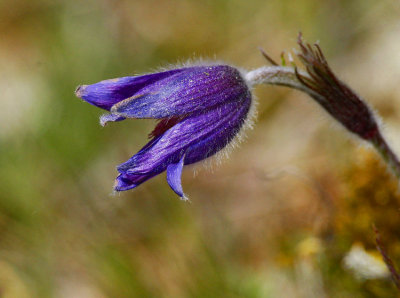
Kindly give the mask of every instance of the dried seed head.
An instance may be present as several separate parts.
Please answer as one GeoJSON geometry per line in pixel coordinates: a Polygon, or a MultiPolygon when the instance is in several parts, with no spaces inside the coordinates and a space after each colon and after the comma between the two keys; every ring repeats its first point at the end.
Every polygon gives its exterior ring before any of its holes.
{"type": "Polygon", "coordinates": [[[368,105],[342,81],[338,79],[329,66],[318,44],[311,45],[307,43],[303,44],[301,32],[298,37],[298,42],[301,52],[296,54],[306,69],[308,76],[303,75],[298,72],[296,67],[295,71],[297,78],[304,86],[313,91],[309,93],[321,106],[347,129],[351,132],[361,137],[362,139],[369,140],[375,136],[379,131],[377,122],[372,111],[368,105]]]}

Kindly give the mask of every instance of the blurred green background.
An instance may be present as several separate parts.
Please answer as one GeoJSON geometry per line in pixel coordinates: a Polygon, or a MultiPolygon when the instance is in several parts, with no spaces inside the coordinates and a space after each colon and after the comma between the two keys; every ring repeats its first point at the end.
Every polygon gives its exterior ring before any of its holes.
{"type": "Polygon", "coordinates": [[[265,64],[256,47],[262,46],[275,58],[294,47],[299,29],[308,41],[318,40],[334,70],[377,109],[385,123],[385,135],[400,153],[399,122],[400,84],[399,1],[345,0],[273,0],[269,1],[253,0],[166,0],[132,1],[2,0],[0,7],[0,292],[3,297],[395,297],[397,292],[375,247],[372,223],[376,223],[388,251],[395,263],[400,264],[400,199],[395,182],[372,150],[348,135],[305,95],[284,88],[261,86],[256,89],[259,105],[258,121],[248,138],[224,163],[209,170],[200,165],[185,170],[183,177],[184,188],[192,203],[181,202],[168,187],[163,174],[133,190],[113,196],[112,185],[117,173],[114,166],[125,161],[145,144],[155,121],[129,120],[102,127],[97,123],[102,111],[74,97],[75,86],[111,78],[148,72],[161,66],[198,57],[216,58],[250,70],[265,64]]]}

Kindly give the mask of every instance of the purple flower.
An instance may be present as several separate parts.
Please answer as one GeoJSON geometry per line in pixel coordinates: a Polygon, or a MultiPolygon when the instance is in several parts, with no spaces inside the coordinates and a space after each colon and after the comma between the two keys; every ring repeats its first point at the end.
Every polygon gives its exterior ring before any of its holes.
{"type": "Polygon", "coordinates": [[[102,116],[100,120],[102,125],[110,121],[119,121],[129,118],[154,118],[160,120],[150,135],[151,139],[141,150],[127,161],[117,167],[119,173],[114,186],[115,191],[122,191],[131,189],[166,170],[168,184],[181,198],[186,199],[182,189],[181,180],[182,169],[184,165],[192,164],[210,157],[224,148],[234,139],[249,118],[252,101],[252,96],[247,83],[240,72],[236,68],[226,65],[193,66],[140,76],[125,77],[111,80],[102,81],[92,85],[79,86],[76,91],[76,95],[91,104],[111,112],[102,116]]]}

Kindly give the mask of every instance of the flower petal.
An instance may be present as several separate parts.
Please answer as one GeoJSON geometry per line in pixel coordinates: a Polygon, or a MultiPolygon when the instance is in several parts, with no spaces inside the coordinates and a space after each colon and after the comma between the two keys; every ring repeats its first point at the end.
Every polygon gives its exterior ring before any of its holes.
{"type": "Polygon", "coordinates": [[[158,174],[151,173],[149,174],[138,175],[134,174],[120,174],[116,179],[114,185],[114,190],[117,191],[125,191],[131,189],[132,189],[138,186],[149,179],[157,175],[158,174]]]}
{"type": "Polygon", "coordinates": [[[102,81],[91,85],[84,85],[78,86],[75,92],[77,97],[81,98],[91,104],[109,111],[114,104],[133,96],[139,91],[145,87],[151,85],[160,80],[180,72],[185,69],[177,69],[168,71],[140,76],[131,76],[107,80],[102,81]]]}
{"type": "Polygon", "coordinates": [[[167,166],[167,181],[172,190],[183,200],[188,200],[183,191],[182,185],[181,182],[182,168],[183,170],[184,160],[185,156],[183,155],[178,163],[173,163],[167,166]]]}
{"type": "Polygon", "coordinates": [[[105,126],[107,123],[108,122],[115,122],[124,120],[125,118],[118,115],[112,114],[105,114],[101,116],[100,117],[100,122],[101,126],[105,126]]]}
{"type": "Polygon", "coordinates": [[[165,78],[145,87],[133,96],[117,103],[111,108],[111,112],[127,118],[163,118],[181,115],[185,115],[196,111],[208,109],[235,100],[248,90],[246,83],[237,69],[226,65],[214,65],[212,66],[202,66],[187,68],[180,72],[165,78]]]}
{"type": "Polygon", "coordinates": [[[159,121],[153,130],[148,136],[151,138],[159,136],[166,132],[166,131],[186,117],[182,116],[172,116],[174,117],[163,118],[159,121]]]}
{"type": "Polygon", "coordinates": [[[206,158],[214,154],[226,146],[233,138],[237,133],[243,124],[250,107],[251,96],[249,92],[247,95],[234,102],[230,102],[215,109],[200,113],[194,114],[178,123],[156,139],[154,139],[139,152],[117,168],[120,173],[135,174],[159,173],[165,170],[169,164],[178,162],[185,151],[187,153],[183,164],[190,164],[206,158]]]}

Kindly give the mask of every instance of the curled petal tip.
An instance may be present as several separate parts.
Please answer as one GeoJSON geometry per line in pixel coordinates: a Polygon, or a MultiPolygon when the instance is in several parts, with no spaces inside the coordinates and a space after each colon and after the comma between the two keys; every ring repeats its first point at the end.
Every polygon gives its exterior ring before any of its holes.
{"type": "Polygon", "coordinates": [[[189,198],[184,194],[182,194],[184,195],[180,197],[181,200],[187,202],[191,203],[189,202],[191,202],[189,198]]]}
{"type": "Polygon", "coordinates": [[[133,174],[123,173],[118,176],[115,181],[114,186],[114,190],[118,192],[123,191],[129,190],[135,188],[144,182],[160,173],[135,174],[133,174]]]}
{"type": "Polygon", "coordinates": [[[119,192],[124,191],[135,188],[136,186],[136,185],[131,183],[128,179],[121,177],[121,175],[117,177],[114,183],[114,184],[113,188],[115,192],[119,192]]]}
{"type": "Polygon", "coordinates": [[[183,200],[187,200],[187,199],[183,191],[181,180],[182,172],[184,163],[185,155],[183,155],[180,159],[178,163],[175,163],[168,165],[167,170],[167,181],[172,190],[183,200]]]}
{"type": "Polygon", "coordinates": [[[105,114],[101,116],[99,121],[101,126],[105,127],[107,123],[110,122],[115,122],[124,120],[125,118],[118,115],[112,114],[105,114]]]}
{"type": "Polygon", "coordinates": [[[79,85],[75,90],[75,94],[78,98],[82,98],[82,95],[84,94],[82,94],[86,87],[86,85],[79,85]]]}

